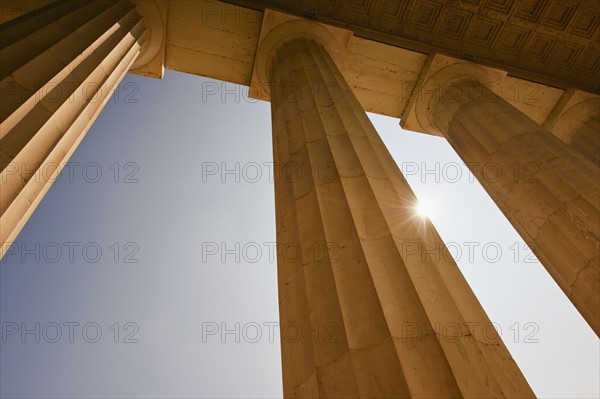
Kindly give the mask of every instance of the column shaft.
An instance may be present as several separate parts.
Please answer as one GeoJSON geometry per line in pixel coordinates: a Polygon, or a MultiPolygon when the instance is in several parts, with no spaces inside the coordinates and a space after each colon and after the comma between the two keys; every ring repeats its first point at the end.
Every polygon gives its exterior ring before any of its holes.
{"type": "Polygon", "coordinates": [[[0,111],[0,176],[2,189],[0,193],[0,258],[5,252],[8,245],[18,234],[111,95],[140,52],[141,45],[146,38],[142,17],[135,12],[134,6],[125,1],[110,0],[86,2],[79,1],[57,2],[34,12],[10,21],[0,26],[0,80],[3,105],[0,111]]]}
{"type": "Polygon", "coordinates": [[[277,169],[275,185],[278,255],[278,271],[284,390],[285,397],[438,397],[532,397],[533,393],[500,338],[489,340],[489,320],[431,224],[414,216],[415,197],[355,96],[325,49],[313,39],[295,38],[285,43],[274,53],[271,71],[272,115],[274,158],[277,169]]]}
{"type": "Polygon", "coordinates": [[[575,148],[579,140],[568,146],[480,83],[465,82],[454,87],[459,95],[443,96],[431,112],[431,119],[461,157],[470,167],[474,174],[551,275],[595,331],[600,335],[600,280],[599,259],[600,199],[599,195],[600,169],[575,148]]]}

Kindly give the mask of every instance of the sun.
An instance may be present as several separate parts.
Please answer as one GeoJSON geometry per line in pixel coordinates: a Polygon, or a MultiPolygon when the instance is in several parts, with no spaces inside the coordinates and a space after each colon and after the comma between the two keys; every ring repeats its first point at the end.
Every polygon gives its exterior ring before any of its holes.
{"type": "Polygon", "coordinates": [[[426,199],[423,199],[419,200],[415,208],[416,213],[420,216],[424,218],[431,218],[434,214],[435,210],[435,206],[433,202],[425,198],[426,199]]]}

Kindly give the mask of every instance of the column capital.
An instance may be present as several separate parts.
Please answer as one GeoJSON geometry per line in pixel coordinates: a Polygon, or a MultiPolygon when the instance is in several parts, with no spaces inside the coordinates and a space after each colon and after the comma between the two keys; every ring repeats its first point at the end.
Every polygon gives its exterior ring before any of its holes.
{"type": "Polygon", "coordinates": [[[276,50],[289,40],[300,37],[306,37],[315,40],[325,47],[330,55],[340,68],[343,63],[343,56],[349,45],[353,32],[348,30],[331,26],[269,9],[265,9],[255,57],[250,86],[249,96],[253,98],[270,101],[270,70],[272,57],[276,50]]]}
{"type": "Polygon", "coordinates": [[[574,136],[581,127],[584,124],[591,118],[600,116],[600,97],[592,94],[579,91],[568,91],[563,95],[568,97],[565,101],[561,101],[557,104],[554,118],[548,118],[544,126],[565,143],[570,143],[574,136]]]}
{"type": "Polygon", "coordinates": [[[456,108],[460,107],[466,98],[457,92],[461,85],[467,86],[471,84],[478,83],[496,92],[499,84],[508,72],[480,65],[464,60],[438,54],[432,53],[427,60],[415,85],[401,119],[400,124],[405,129],[418,132],[442,136],[443,134],[434,121],[434,115],[437,103],[442,99],[449,99],[451,103],[455,104],[456,108]]]}
{"type": "Polygon", "coordinates": [[[166,47],[166,31],[168,7],[168,2],[165,0],[131,0],[136,7],[136,11],[143,17],[143,22],[149,34],[149,38],[143,45],[139,56],[131,67],[131,72],[146,76],[158,78],[162,78],[164,74],[165,55],[166,47]]]}

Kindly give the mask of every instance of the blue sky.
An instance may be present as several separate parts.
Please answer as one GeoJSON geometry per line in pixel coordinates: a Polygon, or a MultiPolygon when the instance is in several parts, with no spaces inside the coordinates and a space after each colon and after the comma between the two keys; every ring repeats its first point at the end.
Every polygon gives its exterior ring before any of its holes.
{"type": "MultiPolygon", "coordinates": [[[[247,98],[247,88],[168,70],[163,81],[128,74],[3,260],[0,264],[0,318],[2,325],[0,368],[1,397],[281,397],[276,268],[273,252],[275,240],[270,104],[247,98]]],[[[496,322],[507,345],[538,397],[599,397],[599,341],[444,139],[400,130],[397,119],[369,115],[418,197],[433,205],[432,220],[492,321],[496,322]]]]}

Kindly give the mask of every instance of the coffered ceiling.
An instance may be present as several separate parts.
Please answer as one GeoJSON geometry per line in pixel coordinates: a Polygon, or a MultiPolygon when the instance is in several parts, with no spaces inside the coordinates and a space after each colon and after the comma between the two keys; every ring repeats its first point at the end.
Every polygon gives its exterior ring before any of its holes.
{"type": "Polygon", "coordinates": [[[228,0],[227,2],[259,10],[271,8],[353,30],[355,35],[412,50],[427,53],[434,51],[507,70],[510,75],[561,88],[572,87],[591,92],[600,92],[600,1],[590,0],[349,0],[228,0]]]}

